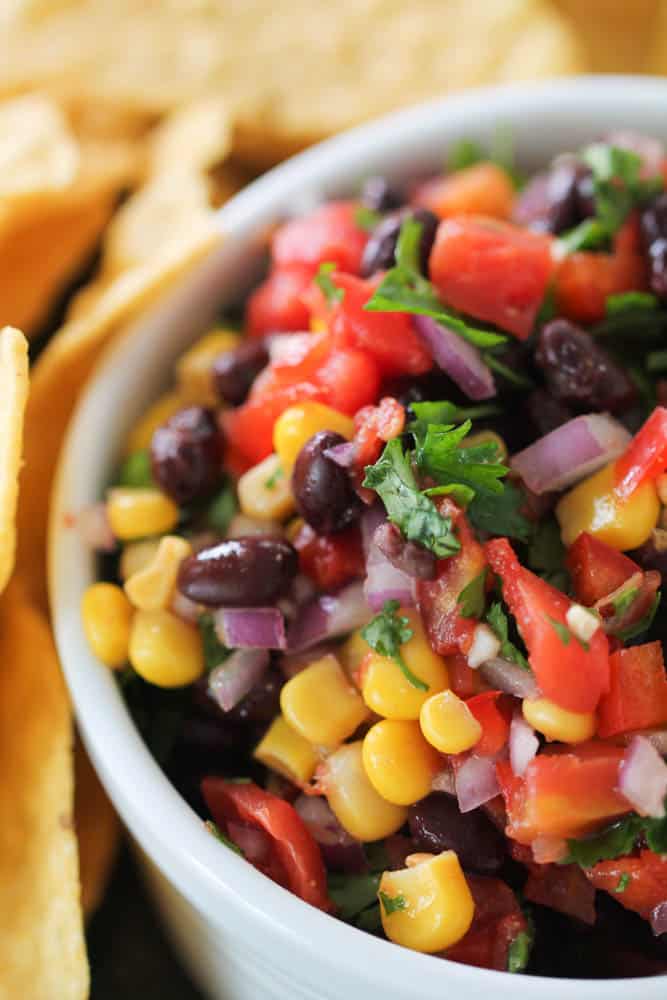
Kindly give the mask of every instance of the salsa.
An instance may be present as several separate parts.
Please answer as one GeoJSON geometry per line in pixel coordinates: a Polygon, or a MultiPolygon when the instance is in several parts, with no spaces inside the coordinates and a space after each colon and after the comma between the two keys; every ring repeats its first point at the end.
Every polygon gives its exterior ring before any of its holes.
{"type": "Polygon", "coordinates": [[[660,142],[621,131],[557,158],[529,179],[468,141],[453,151],[443,174],[397,187],[381,177],[370,178],[361,192],[281,223],[271,236],[269,272],[243,305],[238,325],[223,319],[178,360],[172,390],[153,404],[128,436],[125,458],[104,498],[79,515],[80,530],[101,556],[100,580],[82,595],[82,621],[92,650],[115,674],[148,746],[218,841],[312,906],[411,949],[485,968],[550,975],[607,977],[667,973],[667,619],[660,605],[667,553],[667,158],[660,142]]]}

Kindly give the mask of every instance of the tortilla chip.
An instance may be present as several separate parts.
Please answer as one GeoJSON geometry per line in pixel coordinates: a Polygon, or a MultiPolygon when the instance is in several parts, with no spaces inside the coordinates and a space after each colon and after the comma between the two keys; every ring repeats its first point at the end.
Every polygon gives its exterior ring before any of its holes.
{"type": "Polygon", "coordinates": [[[76,836],[78,841],[82,907],[86,917],[91,916],[102,900],[116,855],[120,839],[121,825],[113,807],[99,781],[82,744],[77,742],[74,755],[75,773],[75,802],[74,807],[76,836]]]}
{"type": "Polygon", "coordinates": [[[212,223],[191,231],[181,245],[170,248],[169,253],[156,254],[154,259],[119,276],[106,287],[85,315],[66,323],[47,346],[33,370],[31,391],[26,412],[24,458],[25,462],[21,478],[21,499],[18,512],[19,533],[17,565],[33,600],[46,608],[45,561],[46,534],[50,491],[62,439],[79,394],[94,367],[100,352],[121,328],[152,300],[174,283],[179,276],[212,249],[219,237],[212,223]]]}
{"type": "Polygon", "coordinates": [[[29,95],[0,103],[0,199],[25,197],[38,193],[60,191],[72,184],[79,168],[79,152],[78,145],[69,131],[65,118],[57,105],[46,97],[29,95]]]}
{"type": "Polygon", "coordinates": [[[661,0],[583,0],[556,0],[556,5],[572,24],[584,48],[589,70],[596,72],[645,72],[652,42],[657,35],[655,23],[661,0]]]}
{"type": "Polygon", "coordinates": [[[20,585],[15,578],[0,600],[0,881],[0,997],[4,1000],[31,998],[38,1000],[83,1000],[88,994],[88,974],[81,913],[76,841],[73,829],[73,796],[70,711],[67,695],[46,619],[28,604],[20,585]]]}
{"type": "Polygon", "coordinates": [[[28,391],[28,358],[27,343],[23,335],[17,330],[7,327],[0,331],[0,592],[5,588],[13,569],[16,544],[15,525],[19,475],[21,464],[24,413],[28,391]]]}
{"type": "Polygon", "coordinates": [[[158,174],[169,172],[184,173],[189,172],[205,172],[223,162],[231,151],[232,137],[231,121],[227,102],[222,96],[216,95],[203,98],[177,111],[168,117],[162,125],[157,128],[151,137],[149,158],[151,173],[158,174]]]}

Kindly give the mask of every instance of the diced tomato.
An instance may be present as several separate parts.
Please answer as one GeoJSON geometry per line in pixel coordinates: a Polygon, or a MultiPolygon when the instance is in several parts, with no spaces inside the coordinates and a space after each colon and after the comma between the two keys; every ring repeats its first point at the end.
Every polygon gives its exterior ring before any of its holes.
{"type": "Polygon", "coordinates": [[[367,465],[373,464],[377,461],[385,443],[402,433],[405,425],[405,409],[394,397],[388,396],[381,399],[377,406],[367,406],[358,411],[354,416],[355,432],[354,438],[355,448],[355,465],[362,469],[367,465]]]}
{"type": "Polygon", "coordinates": [[[523,340],[531,333],[552,273],[551,242],[549,238],[491,218],[459,216],[440,222],[430,260],[430,274],[433,282],[447,304],[478,319],[493,323],[523,340]]]}
{"type": "Polygon", "coordinates": [[[626,500],[645,480],[654,480],[667,469],[667,408],[658,406],[633,438],[625,452],[617,461],[615,466],[616,492],[626,500]]]}
{"type": "Polygon", "coordinates": [[[507,835],[523,844],[529,844],[539,836],[549,836],[567,838],[581,836],[593,831],[605,822],[630,811],[630,804],[616,791],[619,765],[624,753],[624,748],[592,742],[564,752],[552,750],[541,753],[529,763],[522,777],[515,777],[508,762],[503,761],[496,763],[496,771],[506,807],[508,818],[507,835]]]}
{"type": "Polygon", "coordinates": [[[577,599],[585,605],[591,606],[614,591],[634,574],[640,571],[640,567],[627,556],[586,532],[582,532],[568,550],[566,563],[577,599]]]}
{"type": "Polygon", "coordinates": [[[202,793],[215,822],[225,830],[229,821],[245,823],[264,831],[271,837],[275,854],[287,877],[287,888],[306,902],[329,913],[333,908],[327,892],[326,870],[317,843],[292,805],[252,783],[233,783],[218,777],[207,777],[202,780],[202,793]]]}
{"type": "Polygon", "coordinates": [[[279,350],[274,352],[274,358],[269,366],[258,377],[253,385],[251,396],[263,395],[277,386],[294,384],[300,381],[313,380],[319,368],[326,362],[332,351],[331,337],[324,333],[300,333],[281,340],[279,350]]]}
{"type": "Polygon", "coordinates": [[[249,298],[246,308],[246,329],[251,336],[261,336],[270,332],[308,330],[309,313],[302,299],[302,294],[312,281],[312,268],[299,264],[295,264],[273,269],[268,278],[259,285],[249,298]]]}
{"type": "Polygon", "coordinates": [[[441,218],[446,218],[459,215],[481,215],[501,219],[508,219],[511,215],[515,196],[513,186],[507,172],[493,163],[485,162],[455,172],[447,176],[426,181],[417,188],[412,200],[415,204],[429,209],[441,218]]]}
{"type": "Polygon", "coordinates": [[[491,567],[502,580],[504,598],[516,619],[519,630],[529,651],[529,660],[542,693],[561,707],[577,712],[588,712],[594,710],[602,694],[609,690],[609,665],[608,640],[602,629],[598,628],[585,647],[568,628],[565,617],[572,603],[567,596],[520,564],[508,540],[503,538],[490,540],[485,547],[486,556],[491,567]]]}
{"type": "Polygon", "coordinates": [[[464,588],[482,572],[486,564],[484,549],[477,540],[463,512],[449,497],[445,496],[435,501],[441,515],[451,519],[461,547],[458,553],[438,562],[438,575],[434,581],[417,580],[417,602],[430,643],[437,653],[444,655],[468,651],[477,622],[474,618],[462,618],[459,608],[459,597],[464,588]]]}
{"type": "Polygon", "coordinates": [[[595,902],[595,891],[587,878],[578,865],[532,864],[529,867],[529,877],[523,888],[524,897],[530,901],[578,919],[587,924],[593,925],[596,919],[595,902]]]}
{"type": "Polygon", "coordinates": [[[527,921],[514,894],[507,884],[498,878],[468,874],[466,878],[475,903],[475,912],[472,925],[464,937],[455,945],[442,954],[446,959],[482,968],[506,971],[508,966],[509,948],[518,935],[528,929],[527,921]]]}
{"type": "Polygon", "coordinates": [[[624,907],[637,913],[645,919],[649,919],[654,908],[667,899],[667,855],[658,855],[647,849],[642,849],[637,856],[629,856],[600,862],[590,869],[586,869],[586,874],[595,888],[609,892],[624,907]],[[617,891],[622,879],[625,884],[623,891],[617,891]]]}
{"type": "Polygon", "coordinates": [[[610,654],[610,691],[600,699],[598,710],[598,733],[603,739],[623,733],[660,726],[667,724],[667,680],[661,642],[654,642],[619,650],[610,654]]]}
{"type": "Polygon", "coordinates": [[[346,201],[332,201],[319,206],[309,214],[290,220],[277,230],[272,241],[272,255],[274,264],[280,267],[297,264],[309,266],[312,276],[323,262],[333,262],[342,270],[355,274],[359,272],[363,253],[369,235],[355,223],[357,204],[346,201]]]}
{"type": "Polygon", "coordinates": [[[247,460],[250,465],[257,464],[273,452],[273,430],[275,422],[286,409],[295,404],[307,400],[327,402],[327,393],[324,388],[308,382],[304,382],[293,385],[287,385],[261,395],[253,396],[245,403],[239,407],[225,412],[222,417],[223,427],[227,438],[235,454],[247,460]]]}
{"type": "Polygon", "coordinates": [[[335,347],[328,358],[319,369],[315,381],[325,389],[326,402],[333,408],[351,416],[363,407],[376,400],[380,390],[380,376],[377,363],[372,354],[365,351],[348,348],[335,347]]]}
{"type": "Polygon", "coordinates": [[[365,576],[365,562],[359,529],[356,525],[346,530],[333,535],[317,535],[308,524],[304,524],[292,542],[299,555],[300,568],[315,584],[321,590],[326,592],[334,590],[351,580],[365,576]]]}
{"type": "Polygon", "coordinates": [[[470,667],[464,654],[460,653],[449,654],[447,661],[450,687],[459,698],[467,699],[478,693],[482,682],[479,672],[470,667]]]}
{"type": "Polygon", "coordinates": [[[506,704],[501,691],[487,691],[469,698],[466,703],[468,707],[479,723],[482,728],[482,736],[479,742],[475,744],[474,751],[476,755],[495,755],[506,745],[509,734],[511,715],[511,707],[506,704]]]}
{"type": "Polygon", "coordinates": [[[646,290],[648,286],[646,264],[639,245],[636,219],[629,219],[616,236],[613,253],[579,251],[564,257],[558,267],[556,278],[556,297],[558,314],[580,323],[589,324],[604,319],[606,300],[609,295],[635,290],[646,290]]]}

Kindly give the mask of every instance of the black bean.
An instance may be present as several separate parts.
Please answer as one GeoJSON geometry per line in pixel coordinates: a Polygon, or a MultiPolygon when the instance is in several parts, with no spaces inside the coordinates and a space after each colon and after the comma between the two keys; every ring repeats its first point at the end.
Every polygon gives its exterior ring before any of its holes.
{"type": "Polygon", "coordinates": [[[244,402],[257,374],[269,363],[269,354],[263,340],[258,338],[246,338],[237,347],[218,356],[213,362],[212,373],[214,388],[223,400],[235,406],[244,402]]]}
{"type": "Polygon", "coordinates": [[[280,692],[284,682],[284,678],[281,672],[275,667],[271,667],[250,691],[235,707],[225,714],[225,718],[243,724],[263,724],[271,722],[280,711],[280,692]]]}
{"type": "Polygon", "coordinates": [[[595,205],[592,175],[589,167],[569,156],[556,162],[549,173],[536,175],[519,196],[513,214],[514,220],[535,230],[557,234],[572,228],[585,219],[595,214],[595,205]]]}
{"type": "Polygon", "coordinates": [[[288,591],[298,571],[298,554],[286,540],[277,538],[245,536],[233,539],[229,539],[189,557],[181,563],[178,579],[179,590],[192,601],[213,607],[229,606],[236,607],[271,605],[288,591]]]}
{"type": "Polygon", "coordinates": [[[400,208],[404,201],[401,193],[382,176],[372,176],[366,180],[362,188],[361,201],[364,206],[373,211],[381,213],[385,213],[400,208]]]}
{"type": "Polygon", "coordinates": [[[667,193],[662,193],[652,200],[648,206],[642,211],[640,218],[640,226],[642,242],[649,266],[649,277],[651,290],[663,300],[667,300],[667,193]]]}
{"type": "Polygon", "coordinates": [[[579,408],[620,412],[631,406],[636,397],[636,388],[629,376],[594,339],[591,335],[564,319],[557,319],[547,324],[541,331],[534,360],[544,373],[549,390],[556,399],[579,408]]]}
{"type": "Polygon", "coordinates": [[[527,415],[536,432],[536,436],[541,437],[554,430],[573,417],[573,413],[564,403],[557,399],[545,389],[540,387],[532,391],[525,400],[525,408],[527,415]]]}
{"type": "Polygon", "coordinates": [[[309,439],[298,454],[292,477],[292,490],[297,509],[306,522],[319,534],[331,534],[342,530],[359,518],[363,505],[357,495],[347,471],[339,466],[324,454],[326,450],[344,442],[342,435],[322,430],[309,439]]]}
{"type": "Polygon", "coordinates": [[[629,554],[631,558],[641,565],[644,570],[656,570],[661,573],[664,582],[667,578],[667,532],[663,529],[654,529],[651,538],[640,547],[629,554]]]}
{"type": "Polygon", "coordinates": [[[386,216],[375,228],[371,234],[364,251],[361,268],[362,276],[367,277],[381,270],[386,270],[394,266],[396,245],[402,224],[409,218],[421,224],[422,232],[420,242],[420,269],[423,274],[427,274],[429,258],[440,219],[427,209],[404,209],[386,216]]]}
{"type": "Polygon", "coordinates": [[[177,413],[154,432],[151,444],[151,462],[153,479],[177,504],[185,504],[212,491],[220,480],[222,472],[223,452],[222,434],[213,411],[199,406],[192,406],[177,413]]]}
{"type": "Polygon", "coordinates": [[[435,792],[410,807],[408,819],[411,833],[417,850],[434,853],[450,850],[456,851],[463,869],[486,874],[497,872],[505,860],[505,840],[489,818],[480,808],[464,814],[460,812],[456,798],[445,793],[435,792]]]}

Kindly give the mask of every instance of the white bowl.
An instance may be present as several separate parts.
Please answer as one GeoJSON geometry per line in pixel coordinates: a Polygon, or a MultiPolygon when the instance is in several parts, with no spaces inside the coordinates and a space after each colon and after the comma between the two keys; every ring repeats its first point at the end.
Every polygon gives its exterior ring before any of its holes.
{"type": "Polygon", "coordinates": [[[308,151],[255,182],[221,210],[218,223],[225,242],[194,273],[182,281],[105,356],[74,417],[63,452],[54,499],[51,528],[50,589],[57,642],[83,737],[96,769],[123,820],[144,853],[154,896],[180,953],[206,994],[216,1000],[353,1000],[370,997],[386,1000],[441,1000],[444,996],[506,1000],[561,1000],[566,989],[569,1000],[665,1000],[664,978],[608,981],[554,980],[485,971],[420,955],[362,933],[311,908],[257,872],[211,837],[153,760],[134,727],[111,675],[89,652],[80,623],[79,606],[82,593],[95,577],[94,559],[64,516],[100,498],[128,428],[167,384],[174,360],[255,277],[262,234],[273,221],[317,198],[354,191],[362,178],[376,172],[398,177],[426,168],[438,169],[451,142],[463,136],[488,141],[499,123],[512,127],[520,163],[535,167],[563,149],[571,149],[613,127],[628,127],[667,139],[667,82],[646,78],[597,77],[483,90],[423,105],[365,126],[308,151]]]}

